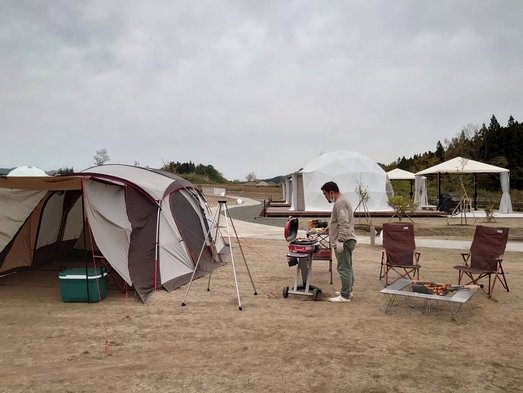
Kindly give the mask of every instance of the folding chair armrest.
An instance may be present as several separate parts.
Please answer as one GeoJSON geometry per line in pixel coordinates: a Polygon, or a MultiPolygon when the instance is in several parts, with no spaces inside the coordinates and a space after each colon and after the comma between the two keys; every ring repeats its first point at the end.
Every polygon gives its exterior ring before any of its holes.
{"type": "Polygon", "coordinates": [[[465,266],[468,266],[468,261],[471,255],[470,251],[468,252],[461,252],[460,255],[462,256],[464,263],[465,266]]]}
{"type": "Polygon", "coordinates": [[[415,255],[414,253],[415,257],[416,263],[418,263],[421,255],[421,252],[415,251],[415,255]]]}

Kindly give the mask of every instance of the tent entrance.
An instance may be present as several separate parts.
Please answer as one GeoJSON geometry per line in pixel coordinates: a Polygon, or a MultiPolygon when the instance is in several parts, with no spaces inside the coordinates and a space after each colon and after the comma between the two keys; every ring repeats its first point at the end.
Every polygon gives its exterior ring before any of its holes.
{"type": "MultiPolygon", "coordinates": [[[[180,190],[172,194],[171,201],[171,209],[177,227],[182,237],[188,252],[194,265],[196,265],[201,252],[203,243],[207,241],[206,239],[207,235],[203,231],[200,218],[189,201],[190,195],[186,195],[180,190]]],[[[206,246],[201,254],[199,265],[203,271],[211,271],[214,269],[207,269],[205,265],[212,264],[213,260],[211,248],[206,246]]]]}

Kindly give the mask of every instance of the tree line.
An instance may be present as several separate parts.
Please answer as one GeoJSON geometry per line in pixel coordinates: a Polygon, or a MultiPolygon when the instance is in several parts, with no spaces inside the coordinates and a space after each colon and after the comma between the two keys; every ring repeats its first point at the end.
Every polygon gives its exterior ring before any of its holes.
{"type": "MultiPolygon", "coordinates": [[[[397,168],[416,173],[427,168],[457,157],[461,157],[505,168],[510,170],[510,183],[512,189],[523,189],[523,125],[510,116],[506,126],[501,126],[493,114],[487,127],[484,122],[481,127],[473,124],[467,124],[452,140],[445,139],[443,144],[438,140],[435,151],[429,151],[422,154],[416,154],[410,158],[402,157],[388,165],[382,165],[386,171],[397,168]]],[[[494,187],[498,184],[492,183],[485,179],[482,186],[487,189],[494,187]]]]}
{"type": "Polygon", "coordinates": [[[224,178],[222,174],[211,165],[195,164],[191,161],[182,163],[177,161],[177,162],[169,161],[171,162],[165,162],[161,169],[165,171],[173,173],[192,181],[189,175],[195,175],[205,181],[211,183],[228,183],[228,180],[224,178]]]}
{"type": "MultiPolygon", "coordinates": [[[[182,163],[180,162],[168,161],[170,162],[164,162],[164,165],[159,169],[176,174],[185,179],[193,183],[228,183],[229,181],[223,177],[222,173],[217,170],[211,165],[195,164],[191,161],[182,163]]],[[[106,149],[101,149],[96,151],[94,158],[95,165],[102,165],[111,160],[106,149]]],[[[58,170],[57,174],[62,175],[66,175],[74,173],[74,168],[63,167],[58,170]]],[[[134,165],[139,167],[139,163],[135,161],[134,165]]]]}

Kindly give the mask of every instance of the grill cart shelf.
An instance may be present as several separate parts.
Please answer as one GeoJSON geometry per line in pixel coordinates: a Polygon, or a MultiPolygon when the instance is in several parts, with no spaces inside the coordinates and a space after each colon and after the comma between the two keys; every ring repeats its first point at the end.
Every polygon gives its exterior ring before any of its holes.
{"type": "Polygon", "coordinates": [[[319,246],[318,251],[313,253],[313,260],[323,260],[329,262],[330,282],[331,286],[333,283],[332,258],[332,250],[329,239],[329,234],[321,231],[308,230],[307,233],[307,238],[313,241],[317,241],[319,246]]]}
{"type": "Polygon", "coordinates": [[[310,284],[310,280],[312,271],[312,264],[313,260],[311,252],[307,253],[296,253],[290,252],[286,255],[289,260],[289,264],[296,264],[297,268],[293,288],[284,287],[283,292],[283,297],[287,298],[289,294],[299,295],[312,296],[313,300],[318,300],[319,294],[322,292],[320,288],[310,284]],[[299,284],[300,276],[300,271],[302,278],[302,284],[299,284]]]}
{"type": "Polygon", "coordinates": [[[314,253],[318,252],[320,247],[318,241],[310,239],[301,239],[297,238],[298,228],[298,219],[290,217],[285,226],[284,235],[289,244],[289,251],[286,255],[289,266],[296,266],[296,272],[293,288],[284,287],[283,292],[283,297],[287,298],[289,294],[309,296],[312,296],[313,300],[318,300],[319,294],[322,292],[320,288],[310,284],[312,269],[313,257],[314,253]],[[301,272],[301,281],[300,279],[301,272]]]}

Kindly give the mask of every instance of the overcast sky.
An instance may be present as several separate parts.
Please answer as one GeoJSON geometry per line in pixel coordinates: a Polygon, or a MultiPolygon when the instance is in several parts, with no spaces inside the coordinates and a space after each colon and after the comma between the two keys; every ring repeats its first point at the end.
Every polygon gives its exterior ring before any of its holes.
{"type": "Polygon", "coordinates": [[[523,0],[423,1],[419,0],[347,1],[291,1],[287,0],[225,1],[139,1],[127,0],[95,1],[0,1],[0,167],[32,165],[47,171],[68,166],[80,171],[94,165],[95,150],[106,148],[112,163],[138,164],[157,168],[170,161],[212,165],[230,180],[242,180],[252,171],[261,179],[295,172],[323,152],[343,150],[357,151],[380,163],[389,164],[397,158],[435,150],[437,141],[453,138],[467,124],[489,123],[492,113],[505,126],[510,115],[523,123],[523,0]]]}

